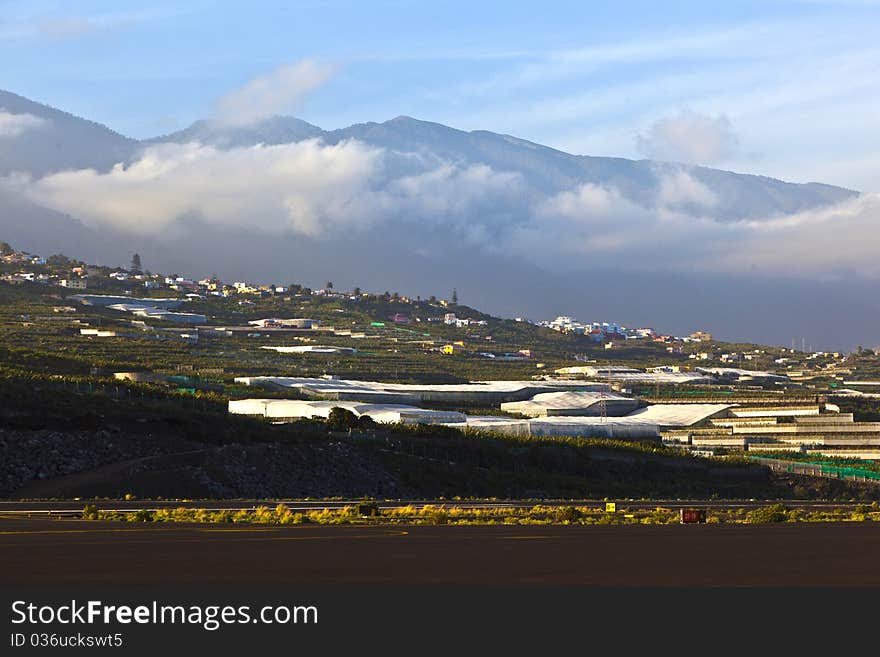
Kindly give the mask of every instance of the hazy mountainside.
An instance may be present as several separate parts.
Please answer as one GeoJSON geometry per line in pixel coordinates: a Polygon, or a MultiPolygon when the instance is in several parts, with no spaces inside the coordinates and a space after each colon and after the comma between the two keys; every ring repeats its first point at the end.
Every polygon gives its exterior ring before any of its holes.
{"type": "Polygon", "coordinates": [[[77,219],[66,214],[42,207],[0,186],[0,236],[0,240],[7,241],[28,252],[47,255],[60,253],[81,258],[86,261],[114,264],[125,263],[127,254],[138,250],[149,253],[162,251],[163,247],[153,239],[145,237],[132,238],[122,231],[89,227],[77,219]]]}
{"type": "Polygon", "coordinates": [[[484,164],[499,172],[513,172],[522,175],[525,185],[543,193],[557,193],[585,182],[617,188],[626,198],[650,207],[666,174],[685,171],[711,191],[717,198],[713,214],[723,220],[761,218],[805,210],[851,197],[854,191],[817,183],[795,184],[770,178],[680,164],[618,158],[574,155],[520,139],[483,130],[468,132],[403,116],[381,123],[362,123],[329,132],[294,117],[273,117],[248,126],[228,126],[207,120],[198,121],[182,131],[142,141],[129,139],[104,126],[40,104],[8,92],[0,91],[0,110],[13,114],[28,114],[42,120],[41,125],[0,141],[0,174],[23,172],[35,176],[68,169],[93,168],[104,171],[119,162],[129,163],[146,147],[163,143],[199,142],[223,149],[261,144],[274,145],[318,138],[330,145],[353,139],[389,151],[415,154],[458,165],[484,164]]]}
{"type": "Polygon", "coordinates": [[[323,138],[326,134],[322,129],[299,119],[292,117],[273,117],[255,125],[220,127],[207,120],[200,120],[183,130],[167,135],[145,140],[141,144],[149,145],[163,143],[178,143],[197,142],[222,148],[245,147],[260,143],[268,145],[291,143],[313,138],[323,138]]]}
{"type": "Polygon", "coordinates": [[[406,117],[327,131],[293,117],[276,117],[243,127],[200,121],[179,132],[143,141],[131,140],[105,127],[0,90],[0,120],[30,115],[28,130],[4,134],[0,121],[0,239],[40,255],[63,251],[101,264],[124,265],[136,250],[154,270],[201,276],[215,272],[226,278],[320,286],[329,279],[340,289],[394,290],[409,294],[447,294],[456,286],[466,300],[497,315],[545,318],[560,313],[633,324],[654,324],[679,333],[701,328],[731,339],[780,344],[804,335],[818,346],[837,349],[876,344],[880,313],[873,280],[836,275],[785,279],[767,266],[787,244],[770,247],[770,256],[729,271],[691,267],[711,239],[721,256],[735,246],[750,259],[754,244],[743,239],[741,219],[760,220],[825,206],[858,196],[857,192],[818,183],[801,184],[701,167],[641,160],[573,155],[510,136],[484,131],[468,132],[406,117]],[[280,145],[311,139],[330,146],[356,141],[384,154],[379,159],[354,154],[365,167],[347,188],[325,174],[324,162],[334,163],[336,172],[350,170],[349,152],[327,154],[246,152],[253,144],[280,145]],[[117,163],[135,163],[146,148],[167,147],[132,174],[73,177],[23,198],[21,185],[2,183],[11,173],[34,177],[71,169],[109,170],[117,163]],[[132,208],[144,215],[136,221],[161,227],[136,233],[111,220],[97,221],[63,202],[69,198],[100,213],[132,208]],[[283,228],[285,221],[312,201],[317,226],[335,211],[338,223],[325,234],[283,228]],[[211,220],[209,212],[229,205],[219,192],[247,197],[226,221],[211,220]],[[173,145],[195,142],[221,150],[217,158],[173,145]],[[183,208],[172,220],[158,224],[152,213],[166,207],[183,208]],[[577,196],[588,183],[616,191],[611,195],[577,196]],[[816,314],[813,304],[820,297],[826,312],[816,314]],[[280,207],[273,219],[259,213],[280,207]],[[100,185],[82,186],[94,177],[101,178],[100,185]],[[204,175],[201,163],[218,168],[204,175]],[[54,210],[40,205],[55,198],[54,210]],[[678,213],[672,224],[661,217],[678,213]]]}
{"type": "Polygon", "coordinates": [[[269,145],[319,138],[329,145],[352,139],[380,148],[403,153],[414,153],[459,165],[485,164],[500,172],[520,173],[527,185],[545,193],[555,193],[587,182],[617,188],[626,198],[650,206],[665,175],[684,170],[712,191],[719,199],[715,211],[719,218],[730,220],[761,218],[801,211],[825,204],[838,202],[855,195],[853,191],[819,183],[796,184],[765,177],[672,163],[605,157],[578,156],[510,136],[482,130],[467,132],[434,123],[402,116],[385,122],[357,124],[338,130],[326,131],[293,117],[275,117],[247,127],[227,127],[206,121],[198,121],[185,130],[152,140],[147,143],[197,141],[223,148],[247,146],[261,143],[269,145]]]}
{"type": "Polygon", "coordinates": [[[354,138],[374,145],[402,151],[427,151],[442,158],[470,163],[484,163],[500,171],[516,171],[522,173],[527,181],[547,192],[556,192],[586,182],[616,187],[628,198],[647,205],[657,196],[659,182],[664,174],[684,169],[719,197],[718,210],[722,218],[737,219],[768,216],[799,211],[827,203],[837,202],[853,195],[851,191],[824,185],[799,185],[759,176],[739,174],[713,169],[642,160],[637,161],[621,158],[577,156],[510,136],[484,131],[463,132],[441,125],[403,116],[381,124],[360,124],[328,133],[326,140],[332,143],[342,139],[354,138]]]}
{"type": "Polygon", "coordinates": [[[138,141],[123,136],[102,125],[29,100],[15,94],[0,90],[0,111],[16,115],[29,115],[41,120],[38,125],[17,135],[0,137],[0,175],[23,171],[35,177],[62,170],[88,168],[106,169],[118,162],[128,161],[139,149],[138,141]]]}
{"type": "Polygon", "coordinates": [[[8,237],[7,241],[12,240],[21,245],[22,249],[35,251],[39,245],[44,245],[43,249],[55,252],[79,252],[79,248],[83,246],[81,236],[94,239],[93,233],[77,220],[69,216],[38,206],[31,202],[0,187],[0,227],[8,237]]]}

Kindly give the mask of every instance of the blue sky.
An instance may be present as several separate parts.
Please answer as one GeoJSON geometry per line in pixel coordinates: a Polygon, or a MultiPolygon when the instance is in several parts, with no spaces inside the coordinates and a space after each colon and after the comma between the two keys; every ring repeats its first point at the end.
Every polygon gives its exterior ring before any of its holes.
{"type": "Polygon", "coordinates": [[[801,2],[778,0],[755,2],[359,2],[342,0],[232,3],[216,1],[164,2],[0,0],[0,58],[4,63],[0,87],[103,123],[129,136],[146,137],[179,129],[214,112],[219,99],[259,76],[306,59],[332,66],[335,73],[289,111],[326,129],[408,115],[465,129],[485,129],[508,133],[575,153],[629,157],[672,155],[660,142],[698,119],[705,130],[720,134],[716,149],[687,155],[712,166],[799,181],[815,180],[880,192],[880,1],[801,2]]]}

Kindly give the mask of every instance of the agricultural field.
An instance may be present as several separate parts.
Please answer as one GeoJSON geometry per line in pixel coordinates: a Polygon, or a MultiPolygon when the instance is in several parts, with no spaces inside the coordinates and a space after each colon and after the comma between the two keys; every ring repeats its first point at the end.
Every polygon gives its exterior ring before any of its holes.
{"type": "MultiPolygon", "coordinates": [[[[331,422],[305,420],[280,427],[259,419],[227,415],[228,400],[254,396],[255,389],[233,382],[237,376],[337,376],[395,382],[448,383],[494,379],[530,379],[590,359],[637,367],[687,363],[687,354],[669,354],[662,343],[638,340],[609,354],[585,337],[486,315],[470,308],[390,295],[343,295],[328,297],[301,292],[248,299],[208,298],[185,303],[185,311],[207,315],[209,327],[246,327],[251,320],[274,317],[305,317],[321,321],[323,332],[273,332],[251,327],[193,341],[180,338],[187,329],[152,319],[136,325],[129,314],[73,302],[66,291],[43,285],[0,285],[0,452],[9,465],[0,484],[0,495],[8,497],[201,497],[205,498],[338,496],[419,497],[583,498],[604,496],[786,499],[796,495],[812,498],[875,500],[875,488],[834,481],[792,481],[737,458],[700,459],[654,444],[563,438],[514,437],[427,426],[339,426],[331,422]],[[353,354],[280,354],[262,346],[326,344],[357,349],[353,354]],[[115,380],[113,372],[149,371],[168,375],[163,385],[115,380]],[[509,353],[530,349],[535,357],[512,362],[480,357],[480,351],[509,353]],[[455,327],[436,320],[449,310],[487,324],[455,327]],[[83,326],[117,331],[118,337],[81,336],[83,326]],[[441,354],[437,347],[454,341],[467,346],[462,353],[441,354]],[[412,321],[401,325],[388,320],[403,313],[412,321]],[[326,327],[362,333],[365,337],[337,334],[326,327]]],[[[682,386],[634,390],[649,399],[763,395],[767,391],[726,386],[682,386]]],[[[498,414],[497,408],[461,407],[471,414],[498,414]]],[[[259,397],[281,397],[286,393],[259,390],[259,397]]],[[[876,407],[865,403],[858,414],[876,413],[876,407]]],[[[791,398],[804,397],[804,390],[794,390],[791,398]]],[[[781,351],[765,348],[768,359],[781,351]]],[[[706,349],[704,342],[686,349],[706,349]]]]}
{"type": "MultiPolygon", "coordinates": [[[[320,321],[324,327],[363,333],[367,337],[357,338],[325,331],[300,335],[254,330],[237,332],[228,337],[201,337],[196,345],[178,338],[182,330],[162,321],[148,320],[148,331],[132,325],[132,316],[114,310],[71,304],[62,292],[34,287],[0,285],[0,343],[6,364],[48,373],[85,375],[137,369],[198,371],[204,369],[223,369],[226,379],[253,374],[311,376],[332,373],[347,377],[408,382],[455,382],[490,379],[527,379],[560,367],[579,364],[577,358],[609,362],[605,348],[582,335],[566,334],[522,322],[491,317],[465,306],[442,306],[436,303],[370,296],[337,298],[300,294],[251,299],[243,306],[234,298],[198,299],[184,305],[185,311],[207,315],[210,326],[246,326],[248,321],[272,317],[306,317],[320,321]],[[324,344],[357,349],[356,355],[278,354],[261,346],[324,344]],[[440,319],[447,310],[487,324],[464,327],[446,326],[440,319]],[[517,361],[494,360],[478,355],[483,352],[514,353],[524,349],[532,350],[535,357],[517,361]],[[87,326],[126,333],[124,337],[96,338],[79,335],[79,329],[87,326]],[[439,353],[439,346],[456,342],[464,344],[463,352],[450,355],[439,353]],[[414,320],[407,324],[396,324],[388,319],[400,313],[414,320]],[[74,307],[76,312],[64,313],[53,311],[64,306],[74,307]]],[[[613,351],[613,364],[635,366],[688,364],[687,353],[707,346],[688,345],[683,354],[668,354],[664,344],[636,339],[613,351]]]]}

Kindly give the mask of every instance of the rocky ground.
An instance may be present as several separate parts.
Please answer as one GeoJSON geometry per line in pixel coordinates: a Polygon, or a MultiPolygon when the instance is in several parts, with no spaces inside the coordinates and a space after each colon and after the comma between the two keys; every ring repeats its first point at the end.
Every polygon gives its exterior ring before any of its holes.
{"type": "Polygon", "coordinates": [[[380,465],[350,445],[331,441],[313,444],[285,444],[275,443],[211,445],[170,436],[102,431],[0,430],[0,497],[82,497],[99,496],[118,497],[128,494],[144,497],[265,497],[392,496],[402,493],[394,478],[380,465]]]}
{"type": "Polygon", "coordinates": [[[880,488],[876,485],[773,474],[761,467],[712,466],[705,461],[624,451],[592,450],[588,459],[572,471],[572,453],[561,453],[533,461],[526,450],[493,453],[464,450],[435,436],[417,445],[394,449],[399,440],[358,442],[342,434],[281,432],[250,440],[230,426],[221,435],[200,424],[134,423],[126,429],[122,423],[99,429],[0,428],[0,498],[136,497],[181,499],[375,497],[380,498],[477,496],[482,497],[643,497],[801,499],[878,499],[880,488]]]}

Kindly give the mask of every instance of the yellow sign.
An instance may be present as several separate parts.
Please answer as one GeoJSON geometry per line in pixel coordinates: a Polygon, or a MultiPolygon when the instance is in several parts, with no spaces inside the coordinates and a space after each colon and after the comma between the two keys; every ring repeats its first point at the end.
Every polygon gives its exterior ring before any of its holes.
{"type": "Polygon", "coordinates": [[[616,503],[614,502],[606,502],[605,507],[605,512],[608,513],[615,513],[617,509],[616,507],[616,503]]]}

